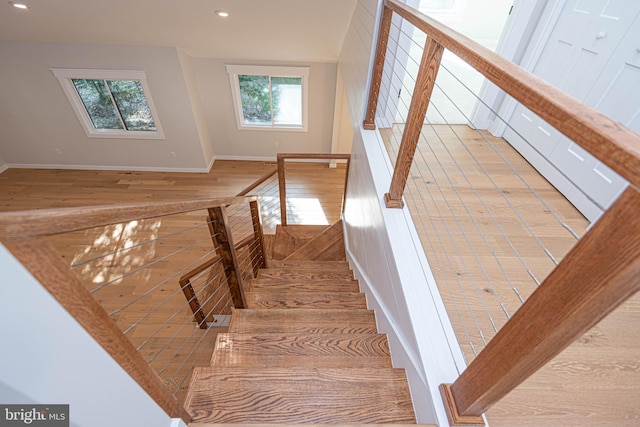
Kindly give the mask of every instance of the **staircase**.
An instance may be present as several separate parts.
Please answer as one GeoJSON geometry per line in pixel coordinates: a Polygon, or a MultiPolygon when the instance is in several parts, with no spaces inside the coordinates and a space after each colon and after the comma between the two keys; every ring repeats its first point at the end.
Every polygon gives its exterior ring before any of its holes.
{"type": "Polygon", "coordinates": [[[195,368],[185,406],[194,419],[192,426],[231,424],[410,424],[416,421],[404,370],[392,368],[387,338],[377,333],[374,314],[366,308],[366,302],[345,260],[341,222],[328,227],[306,226],[277,226],[276,235],[267,237],[268,268],[263,268],[246,290],[248,308],[234,310],[228,332],[218,335],[210,367],[195,368]]]}

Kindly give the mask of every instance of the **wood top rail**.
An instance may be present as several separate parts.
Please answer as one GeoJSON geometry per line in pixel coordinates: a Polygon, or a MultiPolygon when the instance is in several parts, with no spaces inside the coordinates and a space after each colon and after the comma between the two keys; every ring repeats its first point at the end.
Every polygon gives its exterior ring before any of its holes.
{"type": "Polygon", "coordinates": [[[56,250],[44,236],[20,241],[6,242],[6,247],[74,318],[148,394],[170,417],[183,419],[185,423],[191,422],[191,417],[169,390],[164,382],[141,355],[112,319],[102,306],[89,292],[74,273],[70,271],[56,250]]]}
{"type": "Polygon", "coordinates": [[[258,179],[253,183],[240,192],[236,195],[238,197],[247,195],[249,192],[256,188],[263,183],[276,174],[278,171],[277,167],[271,171],[267,173],[258,179]]]}
{"type": "Polygon", "coordinates": [[[257,200],[257,197],[236,197],[170,202],[161,202],[126,204],[71,208],[66,208],[0,213],[0,241],[24,240],[30,238],[58,234],[130,221],[183,213],[192,211],[236,204],[247,203],[257,200]]]}
{"type": "Polygon", "coordinates": [[[348,182],[349,169],[351,154],[329,153],[277,153],[277,166],[281,217],[281,225],[286,226],[287,224],[286,193],[285,160],[290,159],[302,159],[311,160],[316,159],[337,160],[342,159],[347,160],[347,169],[345,179],[345,189],[343,197],[343,206],[342,210],[344,213],[344,207],[346,203],[346,190],[348,182]]]}
{"type": "Polygon", "coordinates": [[[277,153],[277,159],[325,159],[329,160],[336,159],[343,159],[347,160],[350,159],[350,154],[330,153],[277,153]]]}
{"type": "Polygon", "coordinates": [[[564,92],[486,48],[397,0],[385,0],[385,5],[472,66],[487,78],[576,143],[585,149],[636,187],[640,189],[640,135],[579,101],[564,92]]]}

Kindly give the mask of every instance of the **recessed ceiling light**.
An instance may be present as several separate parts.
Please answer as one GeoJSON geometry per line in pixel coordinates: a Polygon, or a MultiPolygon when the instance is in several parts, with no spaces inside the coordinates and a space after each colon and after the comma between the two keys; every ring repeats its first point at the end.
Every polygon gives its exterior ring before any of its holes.
{"type": "Polygon", "coordinates": [[[224,17],[228,17],[229,15],[229,13],[223,10],[216,10],[215,13],[217,16],[224,17]]]}
{"type": "Polygon", "coordinates": [[[9,2],[9,4],[16,8],[21,9],[28,9],[28,6],[25,4],[12,1],[9,2]]]}

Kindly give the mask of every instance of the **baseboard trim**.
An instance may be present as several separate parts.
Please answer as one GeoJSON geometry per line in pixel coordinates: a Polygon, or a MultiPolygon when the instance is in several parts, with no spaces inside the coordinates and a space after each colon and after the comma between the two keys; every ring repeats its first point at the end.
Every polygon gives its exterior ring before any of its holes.
{"type": "Polygon", "coordinates": [[[2,164],[4,165],[0,165],[0,174],[9,169],[9,166],[6,164],[2,164]]]}
{"type": "MultiPolygon", "coordinates": [[[[278,161],[276,157],[267,157],[245,156],[230,156],[222,155],[220,156],[216,156],[216,160],[244,161],[253,161],[274,162],[278,161]]],[[[295,159],[295,162],[323,163],[330,164],[331,160],[329,159],[295,159]]]]}
{"type": "Polygon", "coordinates": [[[257,161],[274,162],[277,160],[275,156],[270,157],[264,156],[244,156],[222,155],[216,155],[215,160],[239,161],[257,161]]]}
{"type": "Polygon", "coordinates": [[[208,173],[210,168],[182,168],[160,167],[128,166],[89,165],[72,165],[50,164],[9,164],[7,168],[26,169],[48,169],[71,170],[94,170],[138,172],[170,172],[203,173],[208,173]]]}

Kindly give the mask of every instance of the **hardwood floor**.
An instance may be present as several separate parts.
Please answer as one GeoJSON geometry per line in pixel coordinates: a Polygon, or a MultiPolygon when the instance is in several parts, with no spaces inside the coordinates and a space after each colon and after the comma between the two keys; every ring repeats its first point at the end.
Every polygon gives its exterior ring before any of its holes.
{"type": "MultiPolygon", "coordinates": [[[[640,425],[640,327],[640,298],[635,296],[514,391],[487,413],[490,426],[627,426],[640,425]]],[[[276,166],[259,162],[231,162],[217,161],[210,174],[12,169],[0,174],[0,210],[5,211],[115,203],[219,197],[235,194],[276,166]]],[[[467,357],[473,357],[469,340],[478,350],[484,345],[468,306],[477,311],[477,320],[486,339],[491,337],[493,329],[487,310],[498,328],[504,312],[495,295],[500,295],[509,314],[521,303],[488,248],[472,251],[470,243],[485,245],[484,237],[494,244],[494,252],[504,268],[524,268],[481,203],[471,211],[479,214],[476,221],[483,231],[479,233],[470,217],[460,219],[450,212],[468,214],[457,193],[453,192],[455,202],[441,209],[440,215],[421,206],[423,213],[414,220],[422,233],[438,236],[432,242],[438,258],[430,260],[435,275],[449,274],[450,292],[442,278],[442,294],[447,302],[450,316],[467,357]],[[484,278],[484,270],[491,279],[502,278],[503,284],[480,286],[478,277],[484,278]],[[443,224],[449,224],[462,241],[451,241],[443,224]],[[467,290],[467,304],[459,287],[467,290]],[[472,281],[466,269],[475,274],[472,281]],[[455,301],[459,309],[450,308],[455,301]]],[[[54,242],[69,261],[91,258],[91,254],[103,254],[119,240],[132,246],[147,241],[154,232],[160,237],[188,226],[203,227],[204,212],[171,221],[144,221],[130,227],[113,227],[54,238],[54,242]]],[[[172,357],[176,353],[187,356],[198,339],[209,351],[196,356],[198,365],[207,366],[217,331],[211,328],[206,336],[189,321],[188,326],[178,331],[185,322],[184,318],[176,325],[164,325],[164,320],[148,320],[130,333],[138,343],[158,328],[157,339],[148,341],[142,348],[150,358],[168,345],[166,338],[173,338],[172,353],[159,354],[154,362],[172,376],[179,378],[184,375],[178,369],[184,358],[172,357]]],[[[575,241],[555,219],[551,221],[538,200],[527,194],[522,184],[502,172],[512,172],[493,150],[474,154],[485,161],[496,182],[510,187],[503,192],[531,223],[535,224],[546,245],[554,245],[554,256],[560,258],[575,241]]],[[[559,217],[575,230],[584,230],[587,222],[535,172],[498,140],[496,145],[531,186],[535,186],[559,217]]],[[[94,288],[114,277],[177,250],[177,246],[161,239],[155,243],[139,247],[137,256],[121,254],[104,261],[103,278],[89,274],[83,280],[94,288]]],[[[320,165],[289,165],[287,178],[289,194],[312,194],[324,206],[334,205],[322,201],[324,181],[339,186],[345,170],[330,170],[336,177],[304,184],[307,171],[320,165]],[[299,179],[293,172],[300,170],[299,179]]],[[[147,284],[162,281],[162,275],[145,277],[139,273],[128,276],[128,285],[118,282],[116,287],[106,286],[102,292],[105,299],[132,301],[151,287],[147,284]]],[[[517,241],[524,260],[539,281],[554,264],[525,231],[517,241]]],[[[211,249],[211,240],[197,228],[183,237],[192,243],[207,238],[182,256],[187,265],[211,249]]],[[[503,227],[517,228],[517,217],[502,196],[498,195],[497,210],[503,214],[493,216],[505,221],[503,227]]],[[[528,272],[519,271],[511,280],[524,299],[535,287],[528,272]]],[[[179,293],[173,298],[178,305],[186,302],[178,288],[177,277],[152,291],[160,295],[179,293]]],[[[463,167],[467,175],[485,186],[480,192],[488,202],[489,185],[477,165],[463,167]]],[[[425,185],[422,194],[443,200],[432,178],[412,172],[425,185]]],[[[456,163],[452,159],[441,164],[458,172],[449,175],[454,183],[467,182],[456,163]]],[[[130,324],[142,317],[133,304],[130,313],[118,313],[123,324],[130,324]]],[[[473,133],[466,135],[474,149],[487,149],[484,138],[473,133]]],[[[443,171],[433,167],[434,175],[449,181],[443,171]]],[[[323,213],[329,223],[338,216],[327,211],[323,213]]],[[[447,147],[451,150],[459,144],[456,137],[447,147]]],[[[188,378],[177,393],[182,399],[188,378]]],[[[164,306],[157,309],[159,314],[172,311],[164,306]]],[[[457,146],[464,157],[469,155],[463,147],[457,146]]],[[[410,190],[416,191],[416,184],[409,184],[410,190]]],[[[436,152],[448,154],[441,146],[436,152]]],[[[277,187],[272,197],[277,201],[277,187]]],[[[432,157],[430,164],[439,165],[432,157]]],[[[428,252],[432,245],[425,243],[428,252]]]]}
{"type": "MultiPolygon", "coordinates": [[[[180,276],[215,255],[206,221],[206,211],[119,224],[50,237],[51,241],[72,269],[151,365],[182,401],[185,396],[193,366],[207,366],[218,333],[227,327],[196,328],[191,311],[178,283],[180,276]]],[[[257,179],[275,168],[275,163],[217,161],[209,174],[142,172],[11,169],[0,174],[0,211],[7,211],[109,204],[223,197],[235,195],[257,179]]],[[[298,205],[297,216],[289,215],[290,222],[336,221],[339,217],[340,207],[336,193],[344,184],[344,168],[329,169],[325,164],[287,164],[288,198],[298,205]]],[[[224,318],[211,315],[230,315],[231,298],[220,263],[192,279],[194,290],[209,321],[224,318]]],[[[266,225],[265,233],[273,233],[279,218],[279,202],[277,182],[272,180],[257,188],[254,194],[265,194],[261,208],[266,225]]],[[[238,212],[247,208],[230,207],[229,212],[234,238],[239,242],[251,228],[251,221],[238,219],[238,212]]],[[[239,252],[239,257],[246,267],[245,277],[250,276],[250,262],[258,253],[246,249],[239,252]]]]}
{"type": "MultiPolygon", "coordinates": [[[[450,318],[467,361],[471,361],[537,287],[586,230],[588,223],[576,209],[503,140],[465,126],[424,126],[405,195],[450,318]]],[[[636,295],[487,412],[490,426],[625,426],[640,425],[640,328],[631,326],[640,324],[640,296],[636,295]]],[[[394,163],[402,133],[402,126],[380,130],[394,163]]]]}

